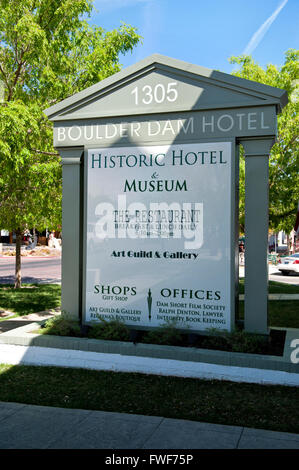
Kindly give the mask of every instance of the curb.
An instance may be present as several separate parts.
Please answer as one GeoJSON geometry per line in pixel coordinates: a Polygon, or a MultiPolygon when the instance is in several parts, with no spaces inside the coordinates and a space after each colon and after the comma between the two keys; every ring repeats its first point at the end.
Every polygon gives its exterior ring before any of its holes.
{"type": "Polygon", "coordinates": [[[238,367],[230,366],[221,366],[216,364],[155,358],[150,357],[128,356],[120,354],[97,353],[88,351],[77,350],[67,350],[45,347],[5,345],[0,345],[0,363],[63,367],[80,368],[117,372],[138,373],[210,380],[221,380],[237,382],[254,383],[264,385],[281,385],[286,386],[299,387],[299,373],[289,373],[278,370],[263,370],[255,368],[238,367]],[[9,355],[9,361],[6,360],[9,355]]]}
{"type": "MultiPolygon", "coordinates": [[[[48,365],[128,372],[134,372],[206,379],[212,379],[276,385],[299,386],[299,364],[292,363],[288,355],[278,356],[268,356],[192,348],[123,342],[43,335],[31,332],[40,327],[40,323],[33,323],[7,332],[0,335],[0,362],[42,365],[48,365]]],[[[286,351],[289,351],[289,345],[288,334],[292,338],[298,330],[287,331],[286,344],[286,351]]]]}

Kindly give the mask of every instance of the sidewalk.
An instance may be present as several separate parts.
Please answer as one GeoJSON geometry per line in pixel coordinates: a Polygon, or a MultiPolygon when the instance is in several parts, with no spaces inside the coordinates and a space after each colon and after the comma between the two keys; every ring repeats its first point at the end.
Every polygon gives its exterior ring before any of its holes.
{"type": "Polygon", "coordinates": [[[47,407],[0,402],[0,449],[299,449],[299,434],[284,433],[233,426],[228,426],[190,421],[120,413],[47,407]]]}
{"type": "MultiPolygon", "coordinates": [[[[268,300],[299,300],[299,294],[291,294],[275,293],[271,293],[269,294],[268,295],[268,300]]],[[[244,294],[239,294],[239,300],[244,300],[244,294]]]]}

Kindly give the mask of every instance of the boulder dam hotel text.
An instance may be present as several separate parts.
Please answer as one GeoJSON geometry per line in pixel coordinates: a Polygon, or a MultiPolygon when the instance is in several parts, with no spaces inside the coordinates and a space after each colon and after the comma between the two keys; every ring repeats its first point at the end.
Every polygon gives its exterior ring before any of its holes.
{"type": "Polygon", "coordinates": [[[268,116],[261,110],[249,112],[209,113],[199,113],[190,117],[171,119],[149,120],[137,122],[135,119],[130,122],[91,123],[87,125],[57,126],[54,130],[55,139],[57,143],[72,142],[78,142],[86,144],[90,143],[119,142],[131,139],[135,141],[148,140],[170,139],[181,136],[189,137],[204,138],[213,135],[225,135],[243,132],[246,134],[256,131],[265,131],[270,128],[271,123],[267,121],[268,116]]]}

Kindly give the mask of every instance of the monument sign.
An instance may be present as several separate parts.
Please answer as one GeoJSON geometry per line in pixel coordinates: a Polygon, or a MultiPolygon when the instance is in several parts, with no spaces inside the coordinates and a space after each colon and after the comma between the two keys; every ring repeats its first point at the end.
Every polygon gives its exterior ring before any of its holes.
{"type": "Polygon", "coordinates": [[[189,331],[205,331],[212,328],[231,331],[234,327],[238,292],[238,187],[239,144],[245,147],[246,173],[245,330],[267,334],[267,312],[268,156],[276,134],[276,115],[286,103],[286,92],[242,79],[157,55],[148,58],[48,109],[46,113],[54,123],[54,144],[62,156],[63,174],[63,209],[62,308],[85,323],[117,319],[134,328],[154,328],[166,322],[174,323],[178,329],[189,331]]]}

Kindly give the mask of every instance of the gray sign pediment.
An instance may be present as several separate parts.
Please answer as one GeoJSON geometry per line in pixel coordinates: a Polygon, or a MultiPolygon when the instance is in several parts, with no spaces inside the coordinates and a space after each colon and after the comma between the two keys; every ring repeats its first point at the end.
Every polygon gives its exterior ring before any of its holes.
{"type": "Polygon", "coordinates": [[[278,113],[287,101],[287,93],[282,90],[208,69],[154,54],[146,59],[80,92],[45,110],[46,115],[53,121],[59,121],[100,118],[114,116],[127,116],[188,111],[264,106],[275,105],[278,113]]]}

